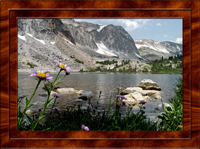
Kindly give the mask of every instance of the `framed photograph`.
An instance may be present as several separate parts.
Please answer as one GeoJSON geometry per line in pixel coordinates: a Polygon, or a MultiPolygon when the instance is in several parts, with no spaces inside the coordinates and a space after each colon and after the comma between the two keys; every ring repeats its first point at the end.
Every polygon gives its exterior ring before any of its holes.
{"type": "Polygon", "coordinates": [[[1,1],[1,8],[1,130],[1,148],[7,148],[140,148],[199,148],[199,73],[199,1],[88,1],[55,1],[1,1]],[[126,115],[126,111],[131,111],[131,119],[126,115]],[[153,124],[143,120],[143,118],[153,120],[153,124]],[[165,100],[174,97],[173,101],[169,102],[165,100]],[[177,82],[177,78],[183,78],[177,82]]]}

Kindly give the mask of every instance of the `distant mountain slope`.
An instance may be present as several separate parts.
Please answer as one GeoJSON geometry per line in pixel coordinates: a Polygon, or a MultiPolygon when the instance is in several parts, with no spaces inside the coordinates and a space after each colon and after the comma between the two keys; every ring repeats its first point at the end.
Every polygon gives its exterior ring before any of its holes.
{"type": "Polygon", "coordinates": [[[161,57],[165,58],[169,58],[167,57],[177,55],[182,55],[182,46],[183,45],[172,42],[159,42],[152,40],[146,39],[143,39],[139,40],[135,40],[135,44],[139,51],[141,56],[145,59],[150,60],[160,59],[161,57]]]}

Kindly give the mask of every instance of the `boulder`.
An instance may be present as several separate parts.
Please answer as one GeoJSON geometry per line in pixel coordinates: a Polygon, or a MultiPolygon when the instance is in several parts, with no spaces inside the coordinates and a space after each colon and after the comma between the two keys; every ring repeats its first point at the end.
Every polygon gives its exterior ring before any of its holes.
{"type": "Polygon", "coordinates": [[[158,94],[156,94],[155,97],[155,99],[160,100],[163,98],[158,94]]]}
{"type": "Polygon", "coordinates": [[[155,82],[150,79],[145,79],[141,81],[136,87],[140,87],[141,88],[144,90],[159,90],[160,92],[161,89],[155,82]]]}
{"type": "Polygon", "coordinates": [[[58,86],[60,85],[55,85],[52,90],[56,90],[61,87],[58,86]]]}
{"type": "Polygon", "coordinates": [[[146,100],[152,99],[150,98],[152,97],[147,96],[142,97],[146,100]]]}
{"type": "Polygon", "coordinates": [[[144,99],[141,93],[137,92],[133,92],[135,93],[131,93],[131,96],[137,101],[139,101],[144,100],[144,99]]]}
{"type": "Polygon", "coordinates": [[[57,87],[56,92],[61,95],[68,94],[72,94],[76,92],[77,91],[73,88],[58,88],[57,87]]]}
{"type": "Polygon", "coordinates": [[[32,115],[36,112],[34,111],[33,111],[29,109],[30,110],[28,110],[24,113],[32,115]]]}
{"type": "Polygon", "coordinates": [[[144,90],[146,91],[148,96],[155,96],[156,94],[159,95],[161,94],[161,91],[153,90],[144,90]]]}
{"type": "Polygon", "coordinates": [[[142,94],[144,96],[148,95],[146,94],[148,93],[141,88],[139,87],[129,87],[125,89],[119,94],[124,95],[136,92],[138,92],[142,94]]]}
{"type": "Polygon", "coordinates": [[[79,99],[86,100],[92,98],[93,96],[93,94],[90,90],[89,92],[84,90],[80,90],[77,92],[75,92],[79,95],[81,96],[77,98],[79,99]]]}
{"type": "Polygon", "coordinates": [[[139,101],[141,100],[145,100],[142,95],[142,94],[138,92],[133,92],[135,93],[131,93],[127,95],[124,95],[125,98],[127,98],[127,100],[122,100],[127,104],[129,104],[134,105],[141,102],[139,101]]]}
{"type": "Polygon", "coordinates": [[[50,95],[52,99],[52,97],[53,97],[55,93],[58,94],[57,92],[51,91],[50,95]]]}

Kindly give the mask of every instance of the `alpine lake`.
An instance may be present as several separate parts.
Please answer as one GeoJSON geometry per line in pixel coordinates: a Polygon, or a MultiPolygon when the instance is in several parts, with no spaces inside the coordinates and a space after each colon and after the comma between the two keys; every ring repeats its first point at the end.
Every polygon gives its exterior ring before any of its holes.
{"type": "MultiPolygon", "coordinates": [[[[113,102],[119,94],[121,90],[117,88],[121,88],[134,87],[144,79],[150,79],[157,83],[160,87],[162,89],[161,92],[162,101],[168,103],[169,103],[169,99],[173,98],[175,94],[174,89],[178,78],[182,77],[182,74],[128,74],[96,73],[72,73],[64,78],[59,85],[60,88],[73,88],[76,90],[81,90],[90,91],[94,94],[90,101],[93,106],[96,106],[98,100],[99,104],[98,105],[98,110],[108,109],[110,98],[113,102]],[[100,91],[102,92],[100,99],[99,97],[100,91]]],[[[18,73],[18,97],[26,95],[29,99],[34,90],[36,85],[38,81],[33,77],[29,77],[29,73],[18,73]]],[[[78,105],[79,103],[83,108],[88,101],[89,100],[85,100],[81,102],[77,102],[76,100],[79,96],[76,94],[67,94],[57,99],[56,103],[56,107],[63,111],[68,108],[73,107],[78,105]]],[[[42,89],[44,81],[42,81],[39,87],[36,92],[35,96],[32,98],[31,103],[38,101],[38,103],[30,108],[30,110],[36,112],[36,113],[42,110],[47,97],[42,96],[46,91],[42,89]]],[[[146,109],[145,108],[145,113],[151,113],[154,109],[161,101],[154,98],[150,98],[145,105],[146,109]]],[[[21,110],[25,107],[25,99],[23,99],[21,103],[21,110]]],[[[137,106],[133,107],[133,112],[137,112],[140,108],[137,106]]],[[[126,113],[128,107],[122,107],[122,113],[126,113]]],[[[48,114],[50,110],[52,103],[47,110],[46,108],[45,114],[48,114]]],[[[52,74],[51,72],[51,76],[55,78],[57,74],[52,74]]],[[[63,71],[59,77],[64,77],[63,71]]]]}

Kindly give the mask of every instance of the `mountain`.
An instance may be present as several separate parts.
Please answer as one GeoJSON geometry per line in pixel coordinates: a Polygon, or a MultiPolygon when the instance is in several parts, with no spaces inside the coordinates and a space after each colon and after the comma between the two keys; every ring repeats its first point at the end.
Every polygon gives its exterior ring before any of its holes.
{"type": "Polygon", "coordinates": [[[173,42],[165,41],[167,42],[159,42],[152,40],[146,39],[142,39],[140,40],[134,40],[135,42],[135,44],[141,56],[145,59],[150,60],[161,59],[161,57],[166,58],[170,57],[168,56],[182,55],[182,44],[178,44],[173,42]]]}
{"type": "Polygon", "coordinates": [[[95,41],[98,47],[99,51],[96,52],[102,52],[102,53],[107,51],[112,53],[116,56],[123,59],[138,59],[139,54],[140,56],[139,52],[136,47],[134,41],[130,35],[125,31],[123,27],[119,26],[110,25],[104,26],[103,27],[103,28],[99,30],[99,32],[95,31],[97,30],[92,30],[90,34],[91,34],[95,41]],[[106,50],[105,50],[101,47],[106,47],[106,50]],[[102,49],[101,51],[99,50],[102,49]]]}
{"type": "Polygon", "coordinates": [[[170,42],[156,42],[152,40],[136,40],[134,41],[127,31],[121,26],[107,25],[94,24],[86,22],[78,22],[73,19],[18,19],[18,71],[28,71],[33,68],[37,70],[41,70],[56,71],[57,69],[55,63],[57,61],[68,64],[71,68],[73,72],[74,71],[94,69],[98,67],[105,67],[96,62],[109,60],[118,63],[111,66],[107,65],[106,69],[114,68],[114,65],[121,65],[122,60],[129,60],[137,62],[145,62],[149,60],[162,58],[162,56],[167,58],[170,56],[180,54],[182,53],[182,45],[177,44],[170,42]]]}
{"type": "Polygon", "coordinates": [[[55,62],[58,61],[69,64],[73,71],[85,70],[96,67],[96,61],[101,60],[116,59],[120,58],[129,59],[140,60],[141,58],[133,40],[129,34],[122,27],[110,25],[106,26],[84,22],[77,22],[72,19],[18,19],[18,67],[19,71],[27,71],[31,68],[41,70],[46,70],[55,71],[56,69],[55,62]]]}

